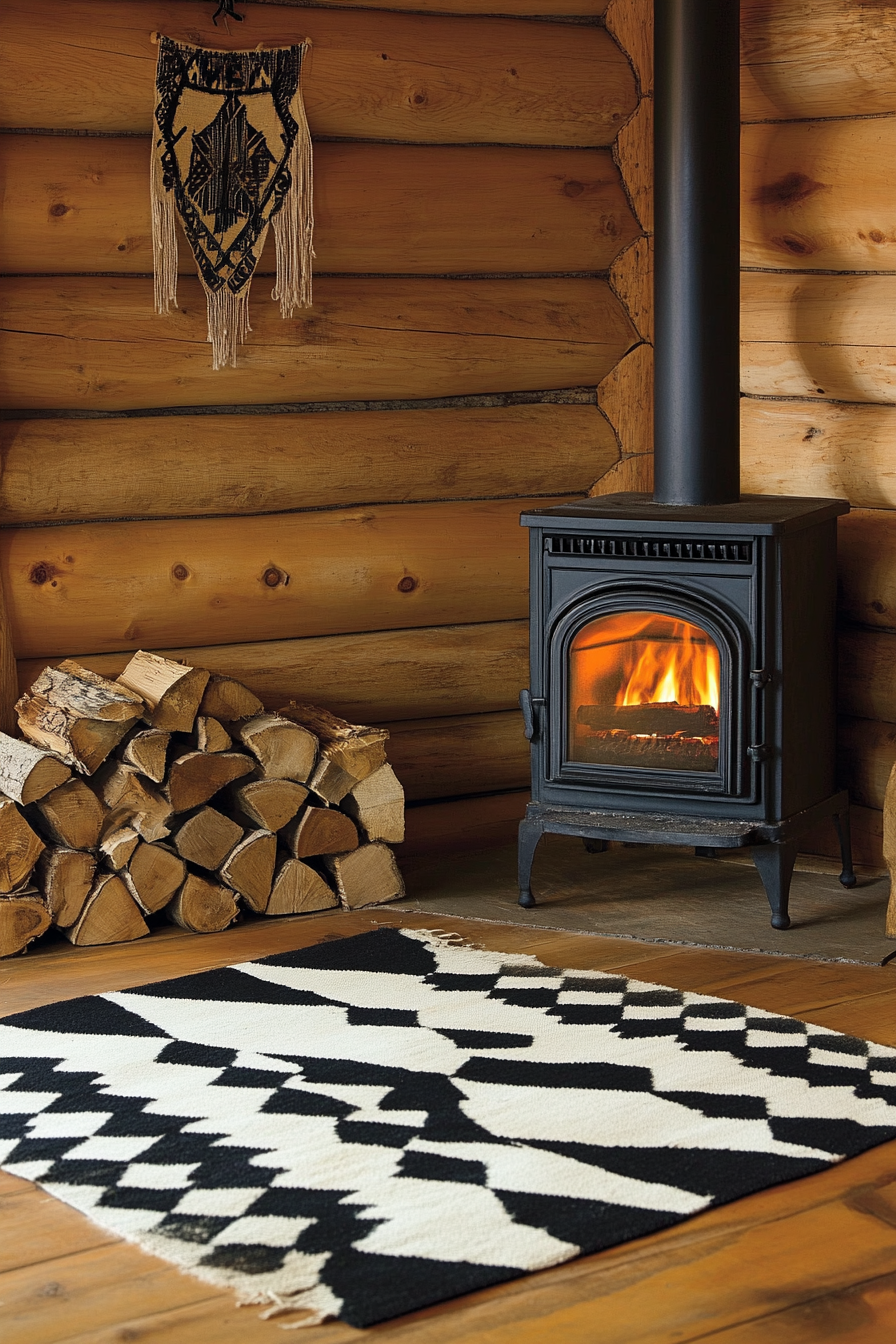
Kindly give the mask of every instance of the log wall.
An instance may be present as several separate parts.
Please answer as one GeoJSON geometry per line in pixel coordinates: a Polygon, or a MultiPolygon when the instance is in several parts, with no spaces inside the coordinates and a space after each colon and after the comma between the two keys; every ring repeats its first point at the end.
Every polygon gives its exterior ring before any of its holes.
{"type": "Polygon", "coordinates": [[[472,824],[462,795],[489,794],[487,832],[513,833],[529,764],[516,704],[527,677],[527,535],[517,522],[523,504],[580,497],[629,455],[645,429],[626,391],[650,330],[648,115],[650,0],[397,0],[384,10],[359,1],[240,3],[245,22],[217,28],[204,0],[7,0],[0,21],[14,79],[1,92],[3,325],[0,334],[0,701],[7,724],[17,689],[64,655],[114,675],[139,646],[241,677],[272,707],[292,697],[314,699],[355,720],[390,724],[394,760],[413,802],[448,800],[441,823],[429,806],[424,829],[444,839],[472,824]],[[156,30],[201,45],[241,48],[313,39],[304,92],[315,149],[315,306],[286,322],[270,299],[273,248],[263,255],[251,300],[252,332],[235,368],[213,373],[205,330],[205,303],[188,250],[181,248],[178,310],[163,318],[153,314],[148,177],[156,30]]]}

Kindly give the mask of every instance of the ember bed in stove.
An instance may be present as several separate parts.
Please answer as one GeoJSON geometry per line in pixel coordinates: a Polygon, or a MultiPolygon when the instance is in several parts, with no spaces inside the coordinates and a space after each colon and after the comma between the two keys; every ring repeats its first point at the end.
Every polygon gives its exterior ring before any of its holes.
{"type": "Polygon", "coordinates": [[[840,830],[845,885],[852,885],[847,794],[835,791],[835,672],[836,518],[849,508],[842,501],[752,496],[733,504],[693,507],[659,505],[645,495],[619,494],[522,514],[531,536],[531,686],[520,697],[532,750],[533,799],[520,833],[520,904],[534,905],[529,880],[535,849],[544,831],[579,835],[591,842],[614,840],[688,845],[704,851],[749,846],[771,903],[774,927],[788,928],[787,895],[800,835],[831,815],[840,830]]]}

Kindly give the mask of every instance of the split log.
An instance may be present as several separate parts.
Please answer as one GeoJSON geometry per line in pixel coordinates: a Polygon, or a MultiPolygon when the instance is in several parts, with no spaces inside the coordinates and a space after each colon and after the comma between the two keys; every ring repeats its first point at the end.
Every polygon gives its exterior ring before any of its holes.
{"type": "Polygon", "coordinates": [[[362,835],[369,841],[384,841],[390,843],[400,843],[404,838],[404,791],[391,766],[386,764],[355,786],[343,801],[343,808],[357,823],[362,835]]]}
{"type": "Polygon", "coordinates": [[[205,803],[222,788],[253,771],[253,761],[241,752],[207,754],[200,752],[190,752],[178,758],[172,763],[163,791],[175,812],[188,811],[205,803]]]}
{"type": "Polygon", "coordinates": [[[205,689],[199,708],[200,715],[214,718],[223,723],[232,723],[238,720],[252,718],[264,711],[264,705],[248,688],[234,678],[218,675],[212,675],[205,689]]]}
{"type": "Polygon", "coordinates": [[[239,893],[251,909],[257,913],[263,913],[266,909],[271,892],[277,849],[277,837],[266,830],[251,830],[234,848],[220,868],[219,874],[225,883],[239,893]]]}
{"type": "Polygon", "coordinates": [[[137,846],[127,867],[121,871],[120,875],[131,896],[144,913],[151,914],[163,908],[172,898],[185,881],[186,867],[181,858],[164,845],[141,842],[137,846]]]}
{"type": "Polygon", "coordinates": [[[229,751],[233,744],[230,736],[218,720],[210,716],[198,715],[196,722],[196,744],[199,751],[210,753],[224,752],[229,751]]]}
{"type": "Polygon", "coordinates": [[[308,788],[292,781],[277,779],[259,779],[235,786],[229,792],[231,803],[238,815],[243,816],[262,829],[274,832],[280,830],[293,819],[308,796],[308,788]]]}
{"type": "Polygon", "coordinates": [[[203,806],[184,821],[172,836],[172,843],[183,860],[187,860],[209,870],[217,870],[229,854],[243,837],[243,828],[212,807],[203,806]]]}
{"type": "Polygon", "coordinates": [[[143,699],[70,660],[65,660],[57,668],[47,667],[15,705],[20,729],[26,737],[37,745],[55,752],[68,764],[82,773],[92,774],[143,712],[143,699]]]}
{"type": "Polygon", "coordinates": [[[94,791],[81,779],[71,778],[36,802],[33,806],[40,827],[58,845],[74,849],[88,850],[97,846],[104,825],[106,810],[94,791]]]}
{"type": "Polygon", "coordinates": [[[318,742],[315,735],[303,727],[277,714],[264,714],[255,717],[239,727],[238,734],[244,745],[253,753],[267,778],[288,779],[304,784],[309,778],[317,758],[318,742]]]}
{"type": "Polygon", "coordinates": [[[218,932],[228,927],[238,915],[238,908],[232,892],[226,887],[197,874],[188,873],[185,881],[166,909],[166,914],[172,922],[189,931],[200,933],[218,932]]]}
{"type": "Polygon", "coordinates": [[[70,848],[55,846],[45,850],[38,861],[35,871],[35,883],[46,898],[55,924],[63,928],[74,925],[81,914],[94,883],[97,864],[95,855],[70,848]]]}
{"type": "Polygon", "coordinates": [[[52,753],[0,732],[0,793],[24,805],[36,801],[72,777],[69,768],[52,753]]]}
{"type": "Polygon", "coordinates": [[[121,751],[122,760],[135,767],[144,775],[155,783],[161,784],[165,778],[167,753],[171,734],[167,731],[151,728],[136,733],[126,744],[121,751]]]}
{"type": "Polygon", "coordinates": [[[77,946],[91,946],[132,941],[149,934],[149,929],[120,877],[114,874],[101,874],[96,880],[77,922],[62,931],[71,943],[77,946]]]}
{"type": "Polygon", "coordinates": [[[333,890],[313,868],[295,858],[288,858],[283,861],[276,873],[270,897],[264,912],[267,915],[288,915],[314,912],[338,906],[338,900],[333,890]]]}
{"type": "Polygon", "coordinates": [[[19,810],[14,801],[0,795],[0,893],[12,892],[27,880],[45,847],[19,810]]]}
{"type": "Polygon", "coordinates": [[[167,800],[153,788],[144,783],[136,767],[117,762],[109,762],[94,778],[92,784],[112,814],[105,820],[108,830],[127,824],[131,825],[144,840],[151,842],[162,839],[169,834],[168,824],[174,810],[167,800]]]}
{"type": "Polygon", "coordinates": [[[283,836],[293,856],[300,859],[315,856],[348,852],[357,848],[359,843],[358,832],[352,820],[342,812],[329,808],[309,807],[299,818],[284,829],[283,836]]]}
{"type": "Polygon", "coordinates": [[[314,734],[320,745],[320,757],[309,786],[329,803],[338,803],[355,784],[366,778],[386,762],[385,743],[389,736],[388,730],[353,724],[317,706],[290,702],[280,714],[314,734]]]}
{"type": "Polygon", "coordinates": [[[206,671],[186,666],[144,651],[137,651],[118,678],[120,684],[142,697],[146,705],[143,718],[152,727],[170,731],[190,732],[210,674],[206,671]]]}
{"type": "Polygon", "coordinates": [[[392,850],[385,844],[369,843],[348,854],[324,857],[323,863],[334,878],[341,903],[350,909],[386,902],[405,896],[404,883],[392,850]]]}
{"type": "Polygon", "coordinates": [[[131,858],[140,840],[138,833],[133,827],[125,825],[112,830],[101,842],[99,849],[108,866],[117,871],[125,867],[131,858]]]}
{"type": "Polygon", "coordinates": [[[46,901],[33,889],[26,889],[7,896],[0,896],[0,957],[7,957],[19,952],[50,927],[51,915],[46,901]]]}
{"type": "Polygon", "coordinates": [[[718,736],[719,729],[718,714],[711,705],[683,706],[675,702],[658,702],[627,706],[609,705],[581,705],[577,711],[577,722],[596,730],[616,730],[631,734],[643,734],[669,737],[677,733],[683,733],[688,737],[718,736]]]}

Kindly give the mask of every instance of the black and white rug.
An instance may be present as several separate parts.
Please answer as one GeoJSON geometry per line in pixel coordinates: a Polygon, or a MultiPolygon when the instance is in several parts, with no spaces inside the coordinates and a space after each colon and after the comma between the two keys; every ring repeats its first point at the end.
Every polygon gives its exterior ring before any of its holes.
{"type": "Polygon", "coordinates": [[[311,1312],[302,1324],[334,1316],[359,1327],[667,1227],[708,1207],[810,1173],[896,1136],[896,1051],[732,1002],[592,972],[552,970],[529,958],[472,949],[425,930],[383,930],[202,974],[40,1008],[0,1021],[0,1165],[36,1182],[104,1227],[212,1284],[232,1286],[242,1301],[311,1312]]]}

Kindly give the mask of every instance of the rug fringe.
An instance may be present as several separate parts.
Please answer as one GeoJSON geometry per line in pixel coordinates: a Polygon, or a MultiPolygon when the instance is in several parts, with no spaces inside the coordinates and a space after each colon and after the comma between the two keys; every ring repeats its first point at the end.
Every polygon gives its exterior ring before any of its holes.
{"type": "Polygon", "coordinates": [[[213,369],[218,370],[227,366],[236,367],[238,349],[252,329],[249,323],[248,308],[251,280],[236,294],[226,285],[216,292],[206,290],[208,318],[208,341],[212,344],[213,369]]]}
{"type": "Polygon", "coordinates": [[[267,1290],[254,1294],[237,1296],[237,1307],[266,1305],[266,1310],[258,1314],[260,1319],[268,1320],[287,1313],[301,1311],[308,1313],[302,1320],[279,1325],[284,1330],[300,1329],[318,1325],[337,1316],[342,1304],[326,1284],[319,1283],[313,1287],[284,1293],[267,1290]]]}
{"type": "MultiPolygon", "coordinates": [[[[300,85],[291,106],[298,128],[288,163],[291,182],[282,204],[272,220],[276,246],[276,282],[271,298],[280,301],[282,318],[291,318],[298,308],[310,307],[312,303],[313,218],[313,179],[312,146],[300,85]]],[[[304,43],[302,50],[303,70],[310,43],[304,43]]]]}

